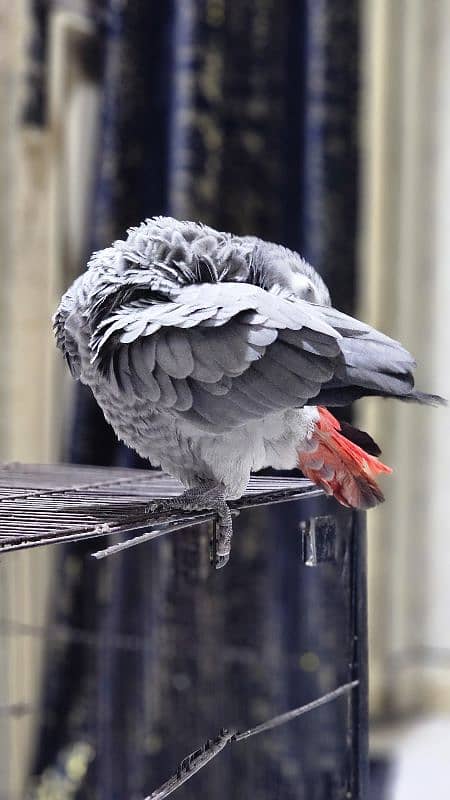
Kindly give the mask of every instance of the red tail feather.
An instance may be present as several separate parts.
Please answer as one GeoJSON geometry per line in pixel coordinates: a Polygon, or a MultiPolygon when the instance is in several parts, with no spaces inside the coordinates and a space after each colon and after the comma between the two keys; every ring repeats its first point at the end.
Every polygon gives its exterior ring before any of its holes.
{"type": "Polygon", "coordinates": [[[317,444],[313,451],[298,451],[298,465],[306,477],[318,484],[329,494],[331,494],[344,505],[359,508],[368,508],[383,502],[384,497],[375,479],[376,474],[389,473],[393,471],[375,457],[369,454],[342,434],[340,424],[325,407],[318,406],[319,417],[313,437],[317,444]]]}

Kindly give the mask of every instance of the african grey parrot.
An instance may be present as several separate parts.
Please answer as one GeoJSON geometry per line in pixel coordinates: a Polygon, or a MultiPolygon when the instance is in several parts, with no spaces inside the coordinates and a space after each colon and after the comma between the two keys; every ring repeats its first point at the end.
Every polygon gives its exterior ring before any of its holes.
{"type": "Polygon", "coordinates": [[[127,238],[93,254],[87,269],[64,294],[53,321],[57,343],[64,355],[73,377],[90,386],[96,399],[119,438],[152,463],[179,479],[187,490],[179,497],[158,503],[165,509],[215,509],[218,521],[217,567],[228,561],[233,523],[226,500],[242,496],[251,472],[266,467],[289,469],[298,466],[304,474],[345,505],[366,509],[384,500],[374,476],[391,470],[375,457],[381,453],[369,435],[338,422],[325,407],[344,405],[366,395],[389,396],[426,403],[439,403],[440,398],[415,391],[412,373],[415,364],[410,354],[397,342],[365,324],[332,308],[327,287],[314,269],[295,252],[251,236],[236,236],[193,222],[157,216],[128,231],[127,238]]]}

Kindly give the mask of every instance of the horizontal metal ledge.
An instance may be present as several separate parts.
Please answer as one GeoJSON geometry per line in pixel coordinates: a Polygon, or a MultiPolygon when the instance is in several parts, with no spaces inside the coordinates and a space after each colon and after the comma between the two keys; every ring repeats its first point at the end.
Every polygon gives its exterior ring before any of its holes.
{"type": "MultiPolygon", "coordinates": [[[[171,515],[146,511],[146,506],[149,501],[171,497],[181,493],[184,489],[178,481],[158,471],[71,465],[48,465],[11,463],[0,466],[0,552],[12,551],[51,544],[91,539],[101,536],[128,533],[143,533],[171,522],[181,523],[186,516],[186,527],[210,521],[215,517],[213,512],[179,512],[171,515]]],[[[241,510],[252,507],[309,498],[323,494],[322,490],[304,478],[253,476],[243,497],[229,503],[232,509],[241,510]]]]}

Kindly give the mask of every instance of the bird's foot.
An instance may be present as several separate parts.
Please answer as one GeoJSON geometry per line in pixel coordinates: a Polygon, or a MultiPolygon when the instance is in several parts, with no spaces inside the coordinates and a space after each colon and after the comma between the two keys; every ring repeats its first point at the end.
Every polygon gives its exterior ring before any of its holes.
{"type": "Polygon", "coordinates": [[[216,569],[222,568],[229,560],[231,548],[231,541],[233,532],[231,511],[225,499],[223,488],[218,485],[209,484],[187,490],[182,494],[175,497],[152,501],[148,506],[148,510],[154,512],[170,513],[180,511],[199,511],[210,510],[216,513],[211,551],[211,561],[216,569]]]}

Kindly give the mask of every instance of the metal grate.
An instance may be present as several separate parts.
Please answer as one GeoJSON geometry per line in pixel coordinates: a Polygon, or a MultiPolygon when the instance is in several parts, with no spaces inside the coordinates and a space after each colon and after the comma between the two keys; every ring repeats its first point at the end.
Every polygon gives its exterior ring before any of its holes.
{"type": "MultiPolygon", "coordinates": [[[[147,508],[148,501],[174,496],[182,492],[183,488],[179,482],[162,473],[143,470],[62,465],[39,465],[10,463],[0,466],[0,552],[19,550],[53,543],[75,541],[113,534],[154,532],[158,535],[214,519],[214,512],[194,512],[170,514],[150,513],[147,508]]],[[[234,509],[292,500],[306,494],[321,494],[321,489],[313,490],[310,480],[276,477],[252,477],[246,492],[240,500],[231,502],[230,506],[234,509]]]]}

